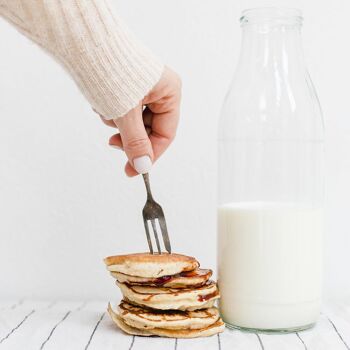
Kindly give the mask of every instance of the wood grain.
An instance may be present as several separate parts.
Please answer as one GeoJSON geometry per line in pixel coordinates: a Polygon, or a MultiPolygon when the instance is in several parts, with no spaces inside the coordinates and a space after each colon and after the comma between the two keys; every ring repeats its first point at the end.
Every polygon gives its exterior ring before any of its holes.
{"type": "Polygon", "coordinates": [[[74,349],[97,350],[230,350],[299,350],[350,350],[350,303],[333,303],[325,305],[317,325],[311,330],[283,335],[274,335],[249,333],[226,329],[224,333],[207,338],[187,339],[175,339],[151,337],[132,337],[121,332],[111,321],[106,312],[107,302],[99,301],[78,302],[72,301],[37,301],[21,299],[17,300],[0,301],[0,349],[13,350],[23,349],[48,350],[74,349]]]}

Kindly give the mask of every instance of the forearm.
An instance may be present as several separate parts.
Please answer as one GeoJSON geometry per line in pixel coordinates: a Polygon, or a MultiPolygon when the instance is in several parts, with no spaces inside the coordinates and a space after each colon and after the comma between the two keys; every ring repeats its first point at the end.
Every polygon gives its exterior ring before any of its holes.
{"type": "Polygon", "coordinates": [[[120,117],[136,106],[158,81],[161,75],[163,68],[162,64],[146,49],[135,40],[127,30],[118,16],[111,11],[108,0],[0,0],[0,14],[25,35],[49,52],[63,65],[72,77],[93,108],[107,119],[120,117]]]}

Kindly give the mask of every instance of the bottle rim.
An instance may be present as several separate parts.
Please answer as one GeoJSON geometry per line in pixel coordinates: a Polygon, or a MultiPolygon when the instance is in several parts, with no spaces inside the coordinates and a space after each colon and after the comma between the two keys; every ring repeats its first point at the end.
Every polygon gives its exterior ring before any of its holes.
{"type": "Polygon", "coordinates": [[[299,24],[301,25],[303,21],[302,12],[300,9],[294,8],[270,7],[261,7],[259,8],[254,8],[243,10],[240,18],[240,22],[242,26],[248,24],[270,22],[276,22],[282,24],[299,24]]]}

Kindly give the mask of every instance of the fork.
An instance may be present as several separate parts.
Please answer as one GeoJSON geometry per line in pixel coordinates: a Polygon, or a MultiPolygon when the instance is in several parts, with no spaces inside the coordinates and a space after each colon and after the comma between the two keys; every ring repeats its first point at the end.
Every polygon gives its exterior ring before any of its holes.
{"type": "Polygon", "coordinates": [[[145,205],[143,209],[143,218],[149,249],[151,254],[154,254],[151,238],[149,230],[148,222],[151,221],[153,231],[157,247],[158,253],[161,254],[161,249],[158,235],[156,225],[156,220],[158,220],[162,235],[164,246],[168,253],[171,254],[171,247],[165,219],[164,213],[160,205],[154,200],[151,192],[149,178],[149,173],[144,173],[146,174],[142,174],[146,188],[147,192],[147,200],[145,205]]]}

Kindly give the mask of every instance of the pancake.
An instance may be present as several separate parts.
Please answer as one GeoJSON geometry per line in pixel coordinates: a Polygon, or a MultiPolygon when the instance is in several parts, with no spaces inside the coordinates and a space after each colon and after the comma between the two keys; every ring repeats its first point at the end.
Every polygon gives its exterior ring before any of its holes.
{"type": "Polygon", "coordinates": [[[126,283],[129,285],[135,285],[144,286],[144,285],[157,287],[176,288],[190,288],[199,287],[205,284],[209,279],[212,275],[212,271],[208,269],[197,269],[193,271],[183,272],[179,274],[171,276],[165,276],[157,278],[149,278],[127,275],[119,272],[115,272],[111,271],[111,275],[115,278],[121,283],[126,283]]]}
{"type": "Polygon", "coordinates": [[[157,278],[171,275],[175,275],[185,271],[193,271],[199,267],[199,263],[195,258],[178,254],[172,254],[164,253],[160,254],[140,253],[135,253],[135,254],[112,256],[105,258],[104,261],[109,271],[121,273],[132,276],[151,278],[157,278]]]}
{"type": "Polygon", "coordinates": [[[156,328],[169,329],[199,329],[207,327],[216,322],[220,317],[218,309],[214,307],[205,310],[187,311],[170,311],[146,309],[126,302],[127,301],[122,301],[118,308],[119,317],[128,325],[135,328],[144,329],[152,329],[156,328]]]}
{"type": "Polygon", "coordinates": [[[125,299],[133,304],[145,306],[151,308],[163,310],[175,310],[190,311],[200,309],[208,308],[212,307],[216,299],[220,297],[216,283],[209,281],[204,285],[198,288],[190,289],[191,288],[179,289],[142,286],[133,286],[116,281],[125,299]]]}
{"type": "Polygon", "coordinates": [[[109,303],[108,307],[108,311],[112,319],[120,329],[127,333],[132,335],[143,336],[150,336],[154,335],[166,337],[179,338],[188,338],[205,337],[220,333],[224,331],[224,325],[223,320],[219,319],[214,323],[209,326],[199,329],[166,329],[162,328],[144,329],[140,329],[130,326],[124,322],[122,318],[118,314],[114,312],[109,303]]]}

